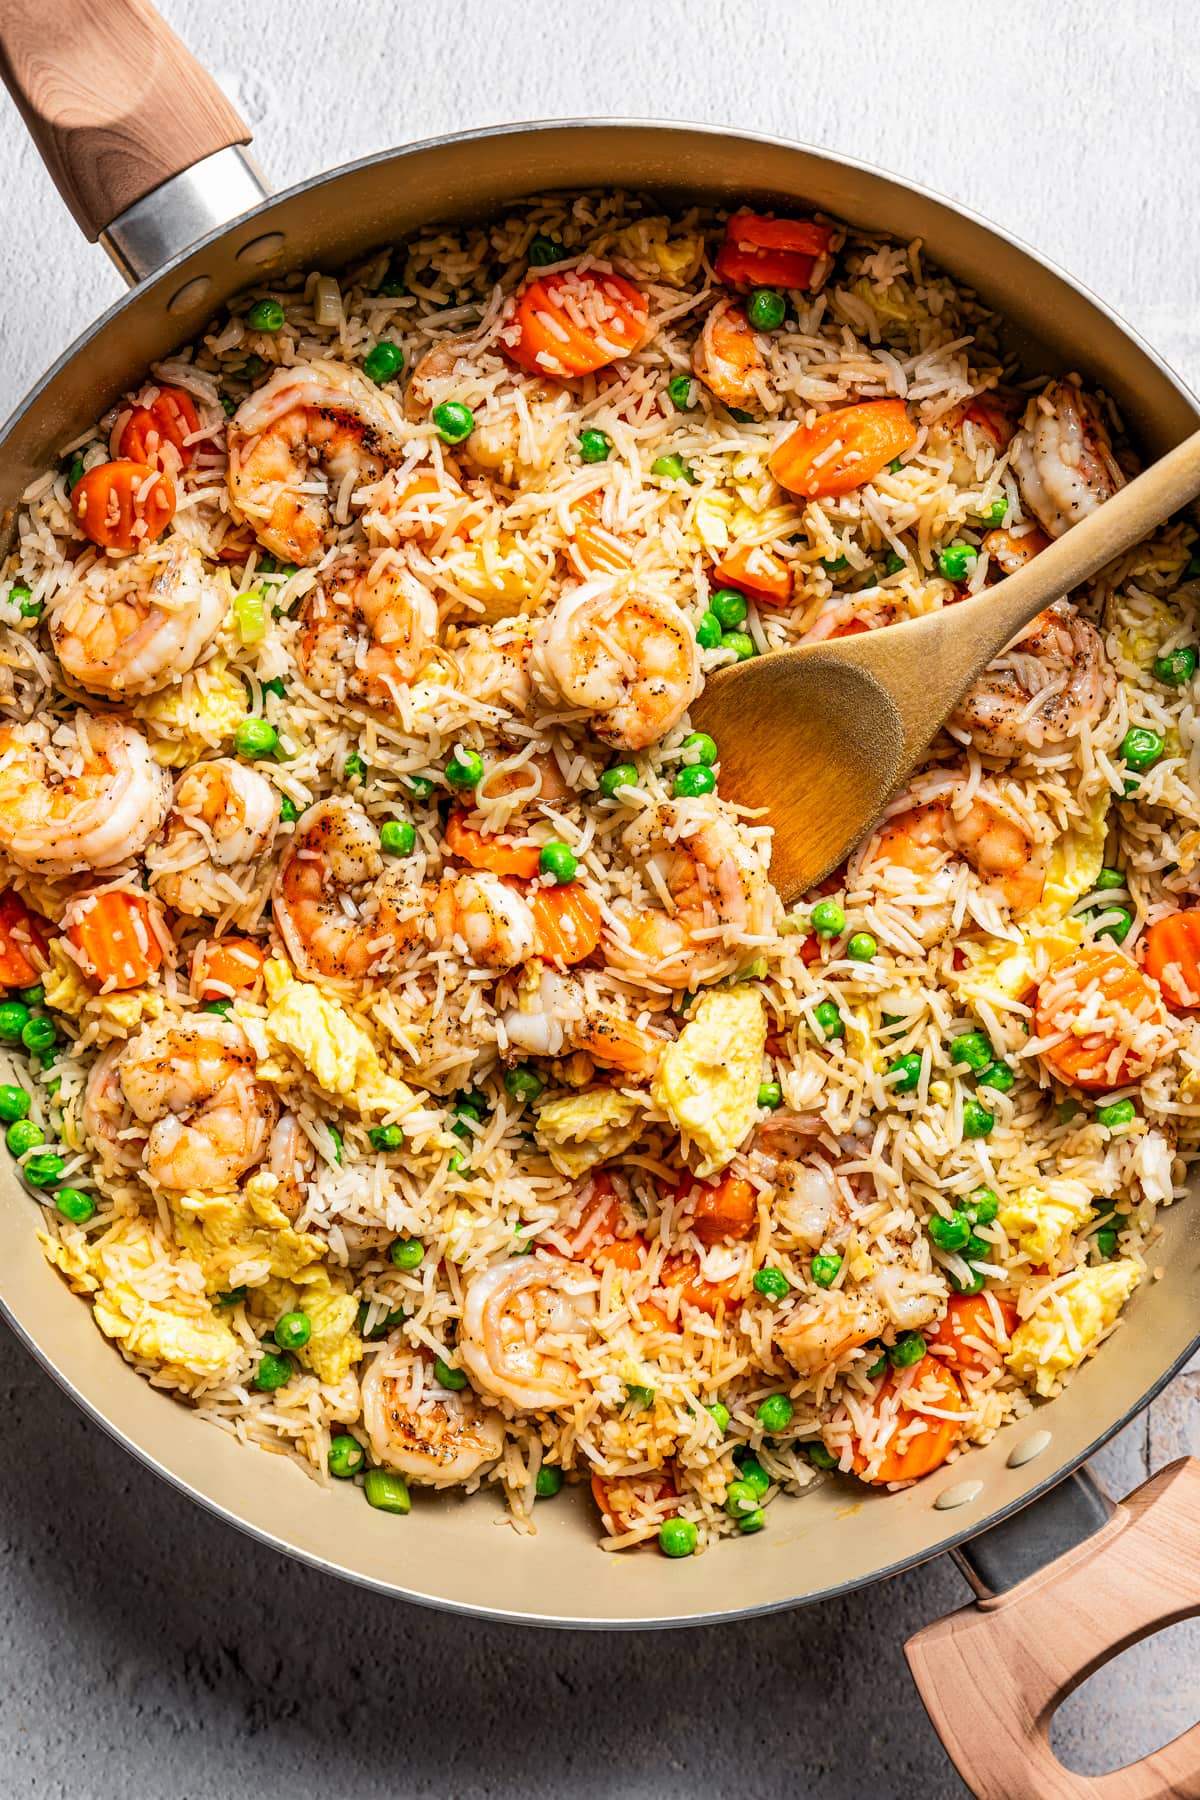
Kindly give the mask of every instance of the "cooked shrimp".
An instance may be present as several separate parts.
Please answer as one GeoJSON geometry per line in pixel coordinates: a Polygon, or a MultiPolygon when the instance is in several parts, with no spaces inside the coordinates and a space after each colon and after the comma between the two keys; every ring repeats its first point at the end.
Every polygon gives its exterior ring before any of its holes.
{"type": "Polygon", "coordinates": [[[470,870],[444,875],[432,898],[433,938],[443,948],[459,948],[475,965],[496,969],[513,968],[533,955],[536,944],[536,925],[527,900],[517,888],[496,875],[483,871],[470,870]]]}
{"type": "Polygon", "coordinates": [[[1052,608],[1038,615],[1014,645],[1009,646],[968,689],[951,716],[949,724],[968,733],[983,753],[1011,756],[1057,744],[1099,718],[1115,692],[1115,676],[1108,661],[1099,631],[1074,611],[1061,612],[1052,608]]]}
{"type": "Polygon", "coordinates": [[[570,1406],[583,1394],[583,1385],[577,1366],[576,1342],[589,1328],[595,1307],[596,1279],[589,1270],[563,1260],[534,1256],[509,1259],[466,1277],[458,1348],[460,1361],[478,1389],[520,1411],[552,1410],[570,1406]]]}
{"type": "Polygon", "coordinates": [[[761,391],[767,372],[766,363],[753,330],[741,305],[731,300],[721,300],[709,313],[693,349],[693,372],[725,406],[752,411],[763,403],[761,391]]]}
{"type": "Polygon", "coordinates": [[[626,831],[625,842],[632,858],[646,868],[650,893],[669,896],[669,908],[636,905],[621,897],[612,904],[618,927],[607,934],[609,963],[676,989],[717,980],[735,970],[748,956],[745,940],[764,935],[772,928],[773,898],[765,869],[715,799],[707,797],[701,802],[688,802],[680,820],[669,806],[644,814],[626,831]]]}
{"type": "Polygon", "coordinates": [[[448,337],[433,344],[414,365],[404,400],[405,415],[412,421],[424,421],[439,402],[460,401],[473,409],[476,424],[469,437],[455,449],[458,457],[508,483],[547,467],[557,442],[564,437],[572,404],[570,396],[552,386],[516,376],[495,354],[468,337],[448,337]]]}
{"type": "Polygon", "coordinates": [[[21,868],[50,876],[115,868],[140,854],[162,825],[170,800],[170,775],[155,763],[145,737],[115,717],[93,718],[80,710],[47,741],[29,727],[0,727],[0,848],[21,868]]]}
{"type": "Polygon", "coordinates": [[[102,1057],[92,1072],[84,1105],[87,1128],[122,1162],[140,1164],[152,1184],[177,1191],[217,1192],[230,1187],[266,1156],[279,1105],[273,1092],[255,1079],[256,1055],[236,1019],[204,1015],[183,1022],[161,1020],[145,1028],[110,1060],[102,1057]]]}
{"type": "Polygon", "coordinates": [[[665,1040],[623,1016],[615,1007],[592,999],[579,979],[547,970],[539,973],[535,982],[523,986],[514,1005],[503,1012],[501,1020],[510,1048],[522,1056],[557,1057],[582,1050],[601,1066],[619,1070],[639,1079],[650,1079],[656,1071],[665,1040]]]}
{"type": "Polygon", "coordinates": [[[1027,526],[1018,531],[999,529],[988,532],[981,542],[989,557],[1003,575],[1013,574],[1025,566],[1051,542],[1038,526],[1027,526]]]}
{"type": "Polygon", "coordinates": [[[49,628],[62,669],[82,687],[117,699],[154,692],[191,671],[217,632],[230,608],[230,586],[224,574],[210,572],[201,556],[181,539],[170,539],[159,551],[95,564],[56,600],[48,614],[49,628]]]}
{"type": "Polygon", "coordinates": [[[631,593],[609,578],[595,580],[563,594],[537,631],[532,667],[536,683],[549,698],[591,715],[591,730],[611,746],[638,751],[656,742],[677,723],[700,688],[698,648],[691,624],[672,602],[654,595],[631,593]]]}
{"type": "Polygon", "coordinates": [[[430,591],[386,551],[368,567],[358,562],[345,563],[326,577],[305,599],[297,658],[310,686],[321,696],[362,699],[375,706],[384,706],[419,675],[437,638],[437,607],[430,591]]]}
{"type": "Polygon", "coordinates": [[[475,626],[454,654],[460,674],[460,687],[471,698],[519,717],[527,716],[532,702],[532,684],[529,671],[534,639],[532,628],[524,619],[506,619],[495,624],[475,626]]]}
{"type": "Polygon", "coordinates": [[[959,806],[955,806],[953,794],[921,803],[892,816],[876,831],[856,861],[877,862],[906,871],[924,883],[936,879],[955,856],[971,866],[985,888],[992,890],[1018,915],[1038,905],[1044,887],[1047,859],[1045,848],[1031,837],[1027,828],[998,800],[981,789],[959,806]]]}
{"type": "Polygon", "coordinates": [[[415,912],[420,896],[405,865],[384,875],[377,831],[366,814],[351,801],[335,797],[321,801],[304,814],[292,840],[283,853],[273,889],[273,915],[291,958],[302,971],[354,982],[388,971],[392,961],[420,935],[422,922],[415,912]]]}
{"type": "Polygon", "coordinates": [[[275,1202],[290,1220],[294,1221],[300,1214],[306,1199],[306,1188],[316,1169],[316,1155],[311,1141],[294,1114],[283,1112],[270,1133],[266,1161],[267,1170],[277,1176],[279,1184],[273,1197],[275,1202]]]}
{"type": "Polygon", "coordinates": [[[190,916],[235,916],[253,881],[255,862],[269,850],[278,818],[279,800],[274,786],[255,769],[230,757],[193,764],[177,782],[163,841],[148,852],[146,860],[153,884],[166,905],[190,916]]]}
{"type": "Polygon", "coordinates": [[[499,1412],[482,1404],[470,1389],[445,1389],[436,1380],[430,1359],[413,1349],[398,1331],[372,1360],[361,1385],[363,1417],[375,1461],[412,1479],[441,1486],[465,1483],[504,1452],[505,1422],[499,1412]]]}
{"type": "Polygon", "coordinates": [[[774,1330],[773,1339],[780,1352],[800,1375],[812,1375],[835,1364],[880,1334],[888,1323],[888,1315],[878,1296],[862,1287],[834,1290],[798,1305],[774,1330]]]}
{"type": "Polygon", "coordinates": [[[1115,459],[1098,402],[1070,380],[1051,383],[1042,393],[1029,401],[1021,427],[1010,445],[1010,458],[1024,504],[1051,536],[1057,538],[1093,511],[1125,484],[1125,477],[1115,459]]]}
{"type": "Polygon", "coordinates": [[[372,384],[343,365],[316,360],[280,369],[241,405],[228,426],[228,486],[233,516],[250,524],[262,545],[278,557],[304,565],[317,562],[347,514],[352,490],[377,481],[385,469],[401,459],[397,416],[372,384]]]}

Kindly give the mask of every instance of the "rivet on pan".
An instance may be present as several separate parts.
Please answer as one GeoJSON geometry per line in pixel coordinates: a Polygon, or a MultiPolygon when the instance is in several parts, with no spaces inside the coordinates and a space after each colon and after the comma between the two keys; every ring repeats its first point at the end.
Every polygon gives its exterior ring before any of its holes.
{"type": "Polygon", "coordinates": [[[213,289],[212,279],[207,276],[200,276],[184,284],[171,298],[167,304],[167,310],[171,313],[183,313],[191,310],[207,300],[213,289]]]}
{"type": "Polygon", "coordinates": [[[984,1483],[979,1480],[967,1480],[951,1486],[943,1490],[934,1501],[935,1510],[951,1510],[968,1503],[976,1498],[983,1490],[984,1483]]]}
{"type": "Polygon", "coordinates": [[[270,232],[261,235],[244,244],[236,253],[236,260],[240,263],[246,263],[257,266],[267,263],[277,256],[284,246],[286,241],[285,234],[278,232],[270,232]]]}
{"type": "Polygon", "coordinates": [[[1007,1457],[1007,1466],[1014,1469],[1022,1467],[1044,1452],[1052,1440],[1052,1434],[1047,1430],[1042,1429],[1033,1433],[1014,1448],[1007,1457]]]}

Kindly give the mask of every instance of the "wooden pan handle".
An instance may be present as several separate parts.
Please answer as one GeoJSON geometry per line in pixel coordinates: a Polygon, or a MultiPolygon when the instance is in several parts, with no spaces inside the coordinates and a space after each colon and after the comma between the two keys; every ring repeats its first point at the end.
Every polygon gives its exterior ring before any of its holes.
{"type": "Polygon", "coordinates": [[[91,241],[149,191],[219,150],[251,141],[248,128],[220,90],[146,0],[5,0],[0,0],[0,71],[51,174],[77,222],[91,241]]]}
{"type": "Polygon", "coordinates": [[[1083,1543],[1002,1595],[973,1604],[923,1629],[906,1644],[907,1658],[924,1704],[954,1764],[978,1800],[1192,1800],[1200,1798],[1200,1724],[1145,1758],[1104,1776],[1084,1778],[1065,1769],[1050,1749],[1047,1729],[1058,1704],[1109,1658],[1156,1630],[1200,1613],[1200,1460],[1186,1459],[1169,1466],[1118,1506],[1107,1524],[1083,1543]]]}

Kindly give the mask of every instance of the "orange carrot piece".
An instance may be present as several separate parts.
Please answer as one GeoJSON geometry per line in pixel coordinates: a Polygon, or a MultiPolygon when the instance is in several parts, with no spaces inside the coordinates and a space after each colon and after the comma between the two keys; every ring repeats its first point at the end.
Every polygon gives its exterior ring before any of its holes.
{"type": "Polygon", "coordinates": [[[193,975],[201,1000],[226,999],[236,995],[252,993],[259,983],[268,952],[264,946],[251,939],[239,937],[205,940],[198,953],[193,975]]]}
{"type": "Polygon", "coordinates": [[[832,238],[832,229],[809,220],[779,219],[744,211],[734,214],[727,223],[725,237],[713,266],[718,280],[731,286],[747,288],[765,286],[808,289],[816,259],[827,252],[832,238]]]}
{"type": "Polygon", "coordinates": [[[163,948],[153,928],[151,906],[146,897],[119,890],[84,896],[71,905],[66,935],[79,953],[86,974],[103,986],[122,990],[143,985],[163,962],[163,948]]]}
{"type": "Polygon", "coordinates": [[[751,1183],[742,1177],[727,1174],[715,1183],[696,1183],[685,1197],[686,1210],[691,1216],[691,1228],[706,1248],[726,1238],[743,1239],[752,1234],[757,1218],[756,1192],[751,1183]]]}
{"type": "Polygon", "coordinates": [[[48,964],[47,948],[50,932],[49,923],[29,909],[19,895],[10,890],[0,895],[0,987],[28,987],[38,984],[48,964]]]}
{"type": "Polygon", "coordinates": [[[520,335],[506,346],[515,363],[532,374],[568,380],[589,374],[637,350],[645,337],[649,315],[648,299],[633,283],[605,271],[574,268],[529,281],[517,297],[514,316],[520,335]]]}
{"type": "Polygon", "coordinates": [[[1001,395],[989,391],[975,397],[966,407],[963,414],[964,421],[969,421],[985,432],[999,449],[1005,447],[1015,433],[1020,419],[1021,405],[1015,396],[1001,395]]]}
{"type": "Polygon", "coordinates": [[[818,417],[812,425],[799,425],[775,447],[768,460],[772,474],[784,488],[805,498],[834,497],[854,491],[877,476],[891,461],[913,447],[918,436],[901,399],[887,399],[839,408],[818,417]]]}
{"type": "Polygon", "coordinates": [[[127,552],[147,546],[160,535],[175,514],[176,491],[170,477],[139,461],[115,460],[87,470],[73,490],[70,504],[83,534],[100,547],[127,552]]]}
{"type": "Polygon", "coordinates": [[[199,429],[200,421],[191,396],[181,388],[164,386],[149,405],[134,408],[122,428],[117,448],[118,457],[146,465],[164,467],[161,451],[166,443],[172,444],[180,466],[188,467],[194,458],[194,448],[186,439],[199,429]]]}
{"type": "MultiPolygon", "coordinates": [[[[416,473],[388,505],[387,518],[401,538],[429,541],[441,535],[454,508],[460,506],[463,499],[462,491],[447,471],[440,482],[432,473],[416,473]]],[[[467,537],[482,517],[482,510],[473,504],[464,511],[452,530],[455,537],[467,537]]]]}
{"type": "Polygon", "coordinates": [[[1086,1090],[1101,1092],[1119,1087],[1148,1067],[1131,1049],[1118,1059],[1115,1054],[1128,1037],[1130,1028],[1157,1025],[1166,1041],[1166,1016],[1158,983],[1122,951],[1095,943],[1077,949],[1054,963],[1038,989],[1034,1022],[1039,1038],[1066,1031],[1067,1035],[1040,1054],[1044,1063],[1062,1080],[1086,1090]],[[1084,996],[1099,982],[1105,1013],[1098,1025],[1078,1030],[1079,1013],[1087,1003],[1084,996]]]}
{"type": "Polygon", "coordinates": [[[998,1340],[991,1305],[983,1293],[976,1295],[951,1295],[945,1315],[934,1328],[925,1330],[923,1334],[930,1349],[946,1352],[938,1359],[944,1367],[959,1373],[983,1373],[992,1365],[968,1339],[977,1339],[995,1344],[998,1353],[1005,1351],[1019,1320],[1016,1307],[1004,1300],[996,1301],[1002,1322],[1002,1336],[998,1340]]]}
{"type": "Polygon", "coordinates": [[[715,564],[714,573],[721,584],[736,588],[761,602],[774,605],[787,605],[792,597],[793,581],[791,568],[779,556],[764,546],[747,546],[735,550],[715,564]]]}
{"type": "Polygon", "coordinates": [[[652,1502],[668,1497],[677,1497],[677,1491],[670,1475],[644,1476],[606,1479],[598,1475],[593,1476],[590,1483],[593,1498],[604,1519],[611,1536],[619,1536],[633,1529],[635,1522],[634,1511],[640,1489],[644,1498],[652,1502]]]}
{"type": "Polygon", "coordinates": [[[610,1177],[603,1171],[593,1178],[592,1187],[574,1234],[573,1253],[594,1264],[611,1264],[631,1272],[639,1268],[648,1252],[646,1240],[639,1234],[621,1235],[617,1227],[623,1222],[621,1204],[610,1177]]]}
{"type": "Polygon", "coordinates": [[[667,1258],[662,1267],[661,1284],[666,1289],[679,1291],[685,1302],[713,1316],[721,1303],[728,1307],[734,1303],[739,1281],[735,1275],[716,1282],[707,1281],[701,1274],[699,1260],[690,1254],[667,1258]]]}
{"type": "Polygon", "coordinates": [[[1145,971],[1157,981],[1171,1004],[1186,1009],[1200,1007],[1200,908],[1175,913],[1157,921],[1146,933],[1144,963],[1145,971]]]}
{"type": "Polygon", "coordinates": [[[602,919],[598,902],[574,881],[563,885],[531,889],[526,896],[534,918],[537,954],[547,960],[560,960],[568,964],[581,962],[596,949],[601,937],[602,919]]]}
{"type": "Polygon", "coordinates": [[[575,524],[573,540],[579,561],[588,573],[621,573],[633,567],[633,562],[622,540],[600,523],[601,495],[595,491],[577,502],[572,509],[575,524]]]}
{"type": "MultiPolygon", "coordinates": [[[[903,1448],[888,1448],[877,1471],[870,1476],[864,1474],[868,1461],[861,1451],[855,1451],[853,1467],[863,1479],[875,1484],[915,1480],[926,1476],[944,1463],[961,1434],[963,1426],[956,1420],[922,1415],[916,1398],[906,1417],[902,1406],[896,1434],[907,1431],[913,1418],[921,1419],[921,1428],[907,1438],[903,1448]]],[[[961,1413],[964,1407],[962,1392],[952,1372],[930,1357],[919,1365],[913,1385],[925,1388],[927,1402],[946,1412],[961,1413]]],[[[897,1372],[890,1372],[880,1384],[871,1404],[877,1413],[896,1391],[898,1384],[897,1372]]]]}
{"type": "Polygon", "coordinates": [[[500,834],[488,835],[467,824],[461,811],[451,812],[447,821],[443,842],[450,854],[474,868],[489,871],[501,876],[531,879],[538,874],[540,845],[527,840],[517,840],[500,834]]]}

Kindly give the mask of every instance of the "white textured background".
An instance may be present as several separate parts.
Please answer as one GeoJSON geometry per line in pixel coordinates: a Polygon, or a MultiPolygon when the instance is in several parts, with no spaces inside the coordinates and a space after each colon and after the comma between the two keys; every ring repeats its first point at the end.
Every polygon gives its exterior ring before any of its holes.
{"type": "MultiPolygon", "coordinates": [[[[785,1617],[666,1636],[570,1637],[448,1620],[354,1591],[281,1560],[205,1516],[151,1478],[84,1420],[5,1334],[0,1341],[7,1452],[0,1459],[0,1796],[85,1800],[316,1800],[410,1796],[700,1800],[730,1795],[941,1800],[963,1795],[909,1685],[899,1647],[910,1630],[966,1598],[945,1559],[851,1599],[785,1617]]],[[[280,185],[408,138],[513,119],[581,114],[690,118],[791,136],[875,162],[977,208],[1061,263],[1137,326],[1200,389],[1200,246],[1196,166],[1200,41],[1190,0],[686,0],[428,0],[419,5],[366,0],[164,0],[162,11],[249,117],[260,162],[280,185]]],[[[0,317],[0,415],[121,288],[104,257],[77,237],[10,106],[0,99],[0,187],[5,259],[0,317]]],[[[1196,1710],[1196,1640],[1168,1634],[1077,1697],[1063,1731],[1074,1767],[1099,1773],[1189,1724],[1196,1710]]],[[[1096,1461],[1098,1474],[1119,1494],[1183,1451],[1200,1452],[1200,1376],[1186,1375],[1096,1461]]]]}

